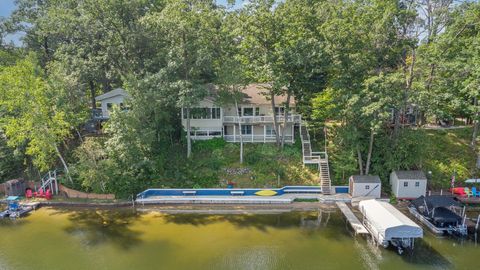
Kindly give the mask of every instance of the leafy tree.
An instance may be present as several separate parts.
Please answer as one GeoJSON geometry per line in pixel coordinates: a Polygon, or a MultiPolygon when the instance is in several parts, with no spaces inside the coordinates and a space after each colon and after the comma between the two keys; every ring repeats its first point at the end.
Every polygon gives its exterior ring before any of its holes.
{"type": "Polygon", "coordinates": [[[26,144],[25,153],[34,158],[33,162],[41,170],[49,170],[54,164],[54,157],[57,156],[61,161],[68,175],[69,170],[65,160],[60,150],[61,145],[65,139],[69,137],[71,125],[67,120],[67,114],[61,104],[56,102],[62,94],[57,91],[42,78],[42,72],[38,68],[33,55],[31,55],[23,60],[19,60],[16,65],[0,69],[0,90],[2,93],[2,99],[0,99],[0,106],[6,112],[1,119],[1,126],[5,133],[8,139],[8,145],[16,147],[26,144]]]}

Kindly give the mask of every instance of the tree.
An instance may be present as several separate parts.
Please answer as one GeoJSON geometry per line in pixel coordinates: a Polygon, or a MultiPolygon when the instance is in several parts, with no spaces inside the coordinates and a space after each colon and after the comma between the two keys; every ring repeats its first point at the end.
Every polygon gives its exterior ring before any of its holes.
{"type": "Polygon", "coordinates": [[[186,118],[187,140],[187,157],[191,157],[191,129],[190,125],[191,113],[191,108],[197,104],[208,93],[205,84],[214,77],[213,66],[215,52],[217,32],[219,31],[221,14],[216,8],[212,1],[198,0],[194,1],[167,1],[165,8],[160,11],[148,14],[143,21],[146,26],[156,38],[159,43],[163,45],[166,54],[167,66],[163,68],[172,88],[176,89],[178,96],[177,106],[183,109],[183,114],[186,118]]]}
{"type": "Polygon", "coordinates": [[[69,171],[67,164],[60,150],[60,145],[64,140],[70,136],[70,131],[71,125],[67,120],[67,114],[62,103],[57,102],[62,94],[59,91],[47,83],[41,76],[42,72],[38,68],[33,55],[29,55],[26,59],[18,61],[16,65],[0,69],[0,90],[2,93],[2,99],[0,99],[0,106],[7,112],[1,119],[1,126],[5,133],[8,139],[8,145],[16,147],[26,144],[25,153],[33,158],[34,164],[41,170],[49,170],[54,164],[54,156],[58,156],[68,176],[69,171]]]}

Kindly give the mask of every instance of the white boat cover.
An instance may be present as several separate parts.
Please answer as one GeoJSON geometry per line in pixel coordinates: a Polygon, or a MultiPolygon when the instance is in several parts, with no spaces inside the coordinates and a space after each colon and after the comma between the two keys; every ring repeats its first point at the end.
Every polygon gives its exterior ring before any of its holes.
{"type": "Polygon", "coordinates": [[[423,237],[423,231],[421,227],[416,224],[410,219],[389,203],[371,199],[373,200],[365,200],[360,202],[359,205],[360,210],[370,225],[373,236],[382,242],[385,241],[390,241],[395,238],[419,238],[423,237]]]}

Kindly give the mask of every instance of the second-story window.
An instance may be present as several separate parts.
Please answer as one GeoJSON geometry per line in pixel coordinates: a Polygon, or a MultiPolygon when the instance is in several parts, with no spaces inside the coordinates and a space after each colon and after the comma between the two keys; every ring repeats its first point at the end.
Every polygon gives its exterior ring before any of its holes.
{"type": "Polygon", "coordinates": [[[212,119],[220,119],[221,117],[221,109],[219,108],[213,108],[211,109],[212,111],[212,119]]]}
{"type": "Polygon", "coordinates": [[[285,111],[285,108],[283,107],[275,107],[275,114],[278,115],[284,115],[285,111]]]}
{"type": "MultiPolygon", "coordinates": [[[[190,110],[190,118],[193,119],[220,119],[221,113],[220,108],[193,108],[191,109],[190,110]]],[[[185,107],[183,110],[183,118],[187,120],[187,110],[185,107]]]]}
{"type": "Polygon", "coordinates": [[[243,116],[253,116],[254,114],[254,108],[252,107],[246,107],[248,108],[243,108],[243,116]]]}

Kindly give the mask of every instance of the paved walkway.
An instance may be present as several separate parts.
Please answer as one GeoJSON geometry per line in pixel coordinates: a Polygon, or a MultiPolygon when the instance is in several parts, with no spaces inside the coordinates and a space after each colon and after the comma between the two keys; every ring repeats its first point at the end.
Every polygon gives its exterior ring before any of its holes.
{"type": "Polygon", "coordinates": [[[315,194],[284,194],[277,196],[153,196],[143,199],[137,199],[135,203],[142,204],[287,204],[291,203],[296,199],[316,199],[321,203],[332,203],[337,201],[348,202],[351,200],[348,194],[335,194],[331,195],[315,194]]]}

